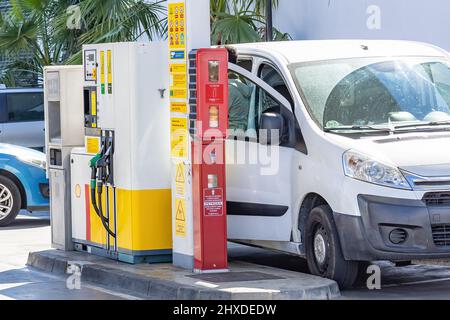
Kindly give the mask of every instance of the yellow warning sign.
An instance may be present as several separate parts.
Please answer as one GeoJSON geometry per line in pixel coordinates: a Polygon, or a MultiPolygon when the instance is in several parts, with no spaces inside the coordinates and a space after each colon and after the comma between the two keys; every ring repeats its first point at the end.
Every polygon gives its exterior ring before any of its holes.
{"type": "Polygon", "coordinates": [[[175,64],[171,64],[170,67],[170,73],[173,74],[178,73],[182,73],[187,74],[187,64],[185,63],[179,63],[175,64]]]}
{"type": "Polygon", "coordinates": [[[181,237],[185,237],[187,232],[186,227],[186,204],[184,199],[175,198],[175,203],[176,212],[175,219],[175,233],[176,235],[181,237]]]}
{"type": "Polygon", "coordinates": [[[187,76],[187,63],[175,63],[170,65],[170,97],[173,99],[187,99],[187,89],[188,85],[187,76]]]}
{"type": "Polygon", "coordinates": [[[187,103],[185,102],[171,102],[170,107],[172,113],[188,113],[187,103]]]}
{"type": "Polygon", "coordinates": [[[171,118],[171,153],[172,157],[177,158],[181,158],[186,159],[188,156],[188,149],[189,145],[188,134],[188,123],[187,118],[171,118]]]}
{"type": "Polygon", "coordinates": [[[172,87],[182,88],[186,88],[187,86],[187,74],[185,73],[173,73],[171,77],[172,78],[172,82],[171,83],[172,87]]]}
{"type": "Polygon", "coordinates": [[[87,137],[86,140],[86,152],[89,154],[98,154],[100,150],[100,138],[98,137],[87,137]]]}
{"type": "Polygon", "coordinates": [[[176,196],[179,197],[184,198],[186,194],[185,189],[185,181],[186,183],[185,174],[185,164],[182,162],[178,162],[176,166],[176,174],[175,178],[176,192],[176,196]]]}
{"type": "Polygon", "coordinates": [[[187,88],[171,87],[170,92],[170,97],[174,99],[187,99],[187,88]]]}

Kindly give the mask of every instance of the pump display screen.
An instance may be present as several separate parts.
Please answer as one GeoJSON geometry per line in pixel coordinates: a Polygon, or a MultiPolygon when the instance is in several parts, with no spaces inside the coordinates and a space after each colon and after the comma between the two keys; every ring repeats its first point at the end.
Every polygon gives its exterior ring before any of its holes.
{"type": "Polygon", "coordinates": [[[97,67],[96,54],[96,50],[86,50],[84,54],[84,63],[85,77],[85,81],[92,81],[96,82],[97,80],[97,67]]]}

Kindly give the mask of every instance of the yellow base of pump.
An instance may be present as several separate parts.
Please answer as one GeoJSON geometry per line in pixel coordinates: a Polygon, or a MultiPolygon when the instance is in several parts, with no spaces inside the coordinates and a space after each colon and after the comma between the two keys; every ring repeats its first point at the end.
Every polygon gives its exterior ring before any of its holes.
{"type": "Polygon", "coordinates": [[[117,243],[112,236],[107,237],[107,232],[103,226],[92,205],[88,186],[86,186],[86,198],[89,203],[89,209],[86,213],[86,230],[87,240],[82,242],[88,246],[91,253],[111,257],[115,257],[119,260],[130,263],[145,262],[166,262],[171,260],[172,238],[171,197],[171,189],[159,190],[130,190],[116,189],[115,206],[116,213],[114,216],[114,192],[112,188],[108,188],[102,194],[102,205],[105,217],[109,211],[110,229],[116,233],[117,243]],[[108,191],[109,205],[107,206],[106,195],[108,191]]]}

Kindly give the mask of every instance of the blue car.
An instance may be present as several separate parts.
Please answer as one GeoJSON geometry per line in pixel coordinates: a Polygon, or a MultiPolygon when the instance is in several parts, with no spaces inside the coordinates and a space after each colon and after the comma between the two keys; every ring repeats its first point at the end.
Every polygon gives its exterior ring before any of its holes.
{"type": "Polygon", "coordinates": [[[21,209],[25,209],[29,211],[44,211],[49,209],[49,183],[46,177],[46,158],[45,154],[35,150],[17,146],[5,144],[0,144],[0,227],[4,227],[13,222],[21,209]]]}

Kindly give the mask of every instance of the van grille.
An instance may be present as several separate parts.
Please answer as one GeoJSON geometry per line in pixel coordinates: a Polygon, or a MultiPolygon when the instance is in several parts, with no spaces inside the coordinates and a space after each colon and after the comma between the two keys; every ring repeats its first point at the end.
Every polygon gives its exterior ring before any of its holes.
{"type": "Polygon", "coordinates": [[[450,246],[450,225],[448,224],[443,224],[441,225],[436,225],[432,226],[432,233],[434,244],[437,246],[450,246]]]}
{"type": "Polygon", "coordinates": [[[426,193],[423,198],[422,201],[428,206],[450,206],[450,192],[433,192],[431,193],[426,193]]]}

